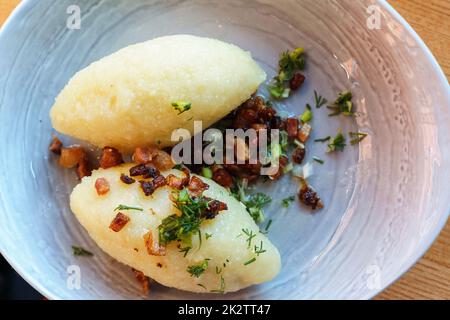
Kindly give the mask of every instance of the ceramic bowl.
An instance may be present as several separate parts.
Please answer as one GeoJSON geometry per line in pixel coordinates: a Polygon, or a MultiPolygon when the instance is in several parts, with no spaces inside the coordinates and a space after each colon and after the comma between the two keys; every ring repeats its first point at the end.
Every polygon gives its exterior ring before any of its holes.
{"type": "Polygon", "coordinates": [[[372,297],[398,278],[425,253],[445,223],[450,211],[449,183],[450,178],[450,102],[448,82],[432,55],[410,26],[385,1],[245,1],[241,0],[177,1],[28,0],[19,5],[0,32],[0,209],[0,251],[25,279],[45,296],[52,299],[197,299],[311,299],[315,298],[364,299],[372,297]],[[301,46],[307,51],[306,83],[299,92],[276,107],[288,114],[299,114],[307,103],[313,104],[314,89],[332,102],[340,90],[352,89],[357,112],[356,118],[328,117],[326,108],[314,109],[314,139],[335,134],[340,127],[346,132],[360,130],[370,134],[357,146],[347,146],[343,153],[326,154],[326,144],[309,142],[308,159],[315,155],[325,159],[325,165],[315,165],[315,174],[309,181],[320,193],[327,207],[313,214],[296,203],[282,210],[280,200],[298,191],[298,181],[287,177],[275,184],[260,187],[274,198],[266,213],[273,221],[269,236],[281,251],[283,267],[279,275],[271,282],[226,295],[193,294],[153,284],[150,295],[143,295],[129,268],[117,262],[100,250],[73,216],[68,205],[68,197],[77,180],[74,172],[60,168],[48,149],[52,130],[48,112],[56,96],[74,73],[94,61],[124,46],[159,36],[180,33],[212,37],[236,44],[250,52],[271,77],[276,73],[279,52],[301,46]],[[92,258],[72,256],[71,245],[79,245],[95,253],[92,258]],[[73,285],[73,274],[80,271],[80,286],[73,285]],[[79,9],[81,20],[78,26],[75,18],[79,9]]]}

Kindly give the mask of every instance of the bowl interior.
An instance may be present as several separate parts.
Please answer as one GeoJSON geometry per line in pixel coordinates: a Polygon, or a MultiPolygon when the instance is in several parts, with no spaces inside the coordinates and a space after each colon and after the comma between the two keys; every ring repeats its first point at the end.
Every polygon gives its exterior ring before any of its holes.
{"type": "Polygon", "coordinates": [[[447,189],[450,178],[449,98],[448,85],[435,61],[411,29],[384,2],[369,8],[373,1],[251,1],[84,1],[63,0],[59,1],[24,1],[0,34],[0,138],[3,148],[0,159],[0,250],[26,280],[48,297],[57,299],[214,298],[250,299],[369,298],[396,279],[424,253],[447,219],[450,205],[447,189]],[[269,235],[282,254],[283,267],[277,278],[268,283],[223,296],[192,294],[155,285],[148,297],[144,297],[129,268],[115,261],[100,250],[75,219],[68,206],[68,196],[77,181],[74,172],[61,169],[47,150],[52,130],[48,114],[55,97],[75,72],[92,62],[127,45],[164,35],[181,33],[212,37],[233,43],[251,52],[270,77],[276,75],[279,52],[301,46],[307,51],[306,83],[297,94],[276,106],[282,113],[297,115],[304,111],[306,102],[314,105],[314,89],[331,101],[344,89],[352,89],[357,110],[356,118],[328,117],[326,108],[314,109],[313,139],[336,134],[340,127],[345,132],[361,130],[370,134],[360,145],[347,147],[343,153],[326,154],[326,144],[309,142],[307,159],[317,156],[326,160],[324,165],[314,164],[315,174],[309,181],[322,195],[326,208],[313,214],[296,203],[281,210],[281,199],[296,193],[299,181],[285,177],[276,184],[259,186],[274,198],[266,213],[273,221],[269,235]],[[67,28],[68,7],[75,4],[81,9],[81,29],[67,28]],[[93,258],[72,257],[71,245],[80,245],[95,253],[93,258]],[[74,270],[81,271],[81,289],[71,289],[70,283],[74,270]],[[379,14],[380,29],[368,27],[373,14],[379,14]]]}

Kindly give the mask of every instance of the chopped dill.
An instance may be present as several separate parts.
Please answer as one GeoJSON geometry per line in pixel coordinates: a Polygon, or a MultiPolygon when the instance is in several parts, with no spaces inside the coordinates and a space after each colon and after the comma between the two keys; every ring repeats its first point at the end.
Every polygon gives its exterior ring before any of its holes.
{"type": "Polygon", "coordinates": [[[195,277],[198,278],[207,270],[208,266],[208,260],[210,259],[205,259],[205,260],[198,264],[188,266],[187,268],[187,272],[191,274],[191,277],[195,277]]]}
{"type": "Polygon", "coordinates": [[[319,163],[320,164],[324,164],[325,161],[322,159],[316,156],[313,156],[313,160],[319,163]]]}
{"type": "Polygon", "coordinates": [[[330,116],[336,116],[342,114],[346,116],[352,116],[354,115],[353,108],[352,97],[352,93],[349,91],[340,92],[337,98],[333,104],[329,106],[326,107],[331,110],[333,111],[328,115],[330,116]]]}
{"type": "Polygon", "coordinates": [[[83,248],[78,246],[73,246],[72,244],[71,248],[72,246],[73,255],[76,256],[93,256],[93,253],[83,248]]]}
{"type": "Polygon", "coordinates": [[[253,258],[245,262],[244,263],[245,266],[250,264],[256,261],[256,259],[254,256],[253,258]]]}
{"type": "Polygon", "coordinates": [[[255,235],[252,230],[244,229],[242,229],[243,233],[247,236],[246,243],[247,241],[247,247],[250,248],[251,248],[252,242],[252,240],[256,237],[256,233],[255,235]]]}
{"type": "Polygon", "coordinates": [[[143,208],[137,207],[133,207],[121,204],[119,204],[114,210],[114,211],[121,210],[134,210],[143,211],[143,208]]]}
{"type": "Polygon", "coordinates": [[[293,196],[290,196],[286,198],[282,199],[282,207],[287,208],[288,208],[291,203],[295,200],[295,196],[291,195],[293,196]]]}
{"type": "Polygon", "coordinates": [[[367,133],[359,132],[349,132],[349,135],[351,139],[350,144],[353,145],[357,144],[363,140],[368,135],[367,133]]]}
{"type": "Polygon", "coordinates": [[[328,102],[327,99],[323,98],[322,96],[318,94],[316,90],[314,90],[314,96],[315,104],[316,108],[320,108],[328,102]]]}
{"type": "Polygon", "coordinates": [[[329,144],[328,143],[328,148],[327,152],[339,151],[343,151],[345,146],[346,146],[346,141],[345,137],[342,132],[342,130],[339,130],[338,134],[333,138],[331,140],[329,144]]]}

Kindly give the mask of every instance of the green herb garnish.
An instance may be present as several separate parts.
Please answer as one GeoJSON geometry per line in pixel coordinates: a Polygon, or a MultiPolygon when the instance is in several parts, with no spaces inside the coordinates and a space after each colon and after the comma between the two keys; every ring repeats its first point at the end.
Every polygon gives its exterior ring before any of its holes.
{"type": "Polygon", "coordinates": [[[222,272],[222,268],[221,268],[218,266],[216,266],[215,269],[216,274],[220,274],[222,272]]]}
{"type": "Polygon", "coordinates": [[[181,101],[171,102],[172,107],[177,111],[178,111],[178,115],[179,115],[191,109],[191,103],[189,102],[181,101]]]}
{"type": "Polygon", "coordinates": [[[339,151],[343,151],[345,146],[346,146],[346,139],[341,130],[339,130],[338,134],[333,138],[332,138],[330,143],[328,144],[328,148],[327,152],[339,151]]]}
{"type": "Polygon", "coordinates": [[[269,219],[269,220],[265,228],[265,233],[267,233],[272,223],[272,219],[269,219]]]}
{"type": "Polygon", "coordinates": [[[295,200],[295,196],[289,196],[289,197],[282,199],[282,205],[284,208],[288,208],[291,203],[295,200]]]}
{"type": "Polygon", "coordinates": [[[206,233],[205,234],[205,239],[207,240],[212,237],[212,234],[206,233]]]}
{"type": "Polygon", "coordinates": [[[213,173],[211,169],[212,168],[206,167],[202,167],[201,174],[204,177],[210,179],[212,179],[213,175],[213,173]]]}
{"type": "Polygon", "coordinates": [[[313,160],[321,164],[324,164],[325,161],[324,160],[319,158],[320,157],[314,156],[313,155],[313,160]]]}
{"type": "Polygon", "coordinates": [[[335,116],[341,114],[348,116],[353,116],[354,112],[352,111],[353,107],[352,98],[352,93],[349,91],[346,91],[339,93],[338,97],[332,105],[326,107],[329,109],[333,111],[333,112],[328,115],[330,116],[335,116]]]}
{"type": "Polygon", "coordinates": [[[237,181],[231,191],[231,195],[241,202],[246,206],[248,212],[252,217],[255,221],[257,223],[264,221],[264,216],[263,207],[267,205],[267,204],[271,202],[271,198],[267,195],[263,193],[258,193],[250,195],[246,195],[247,181],[248,180],[245,179],[237,181]]]}
{"type": "Polygon", "coordinates": [[[119,204],[114,210],[114,211],[123,210],[134,210],[143,211],[143,208],[137,207],[133,207],[121,204],[119,204]]]}
{"type": "Polygon", "coordinates": [[[216,293],[224,293],[225,291],[225,280],[221,274],[220,279],[220,284],[219,289],[213,290],[212,290],[209,292],[216,293]]]}
{"type": "Polygon", "coordinates": [[[76,256],[93,256],[93,253],[81,247],[75,246],[70,246],[72,247],[73,255],[76,256]]]}
{"type": "Polygon", "coordinates": [[[189,246],[185,247],[180,248],[179,252],[182,253],[184,253],[183,257],[186,257],[188,253],[192,248],[189,246]]]}
{"type": "Polygon", "coordinates": [[[250,264],[256,261],[256,259],[254,256],[253,258],[245,262],[244,263],[245,266],[250,264]]]}
{"type": "Polygon", "coordinates": [[[328,142],[331,138],[331,136],[328,136],[324,138],[315,139],[314,142],[328,142]]]}
{"type": "Polygon", "coordinates": [[[259,247],[255,245],[254,247],[254,251],[257,256],[258,256],[262,253],[266,252],[265,248],[264,250],[263,247],[263,243],[261,240],[260,245],[259,247]]]}
{"type": "Polygon", "coordinates": [[[289,88],[285,88],[283,84],[278,82],[272,83],[274,84],[269,85],[269,92],[272,97],[278,99],[282,99],[288,98],[290,93],[290,89],[289,88]]]}
{"type": "Polygon", "coordinates": [[[256,223],[260,223],[260,222],[264,221],[264,216],[263,207],[270,203],[271,202],[271,198],[267,195],[263,193],[259,192],[249,196],[247,200],[244,203],[247,208],[247,210],[256,223]]]}
{"type": "Polygon", "coordinates": [[[323,98],[322,96],[318,94],[316,90],[314,90],[314,96],[315,104],[316,108],[319,108],[326,104],[328,102],[327,99],[323,98]]]}
{"type": "Polygon", "coordinates": [[[313,116],[312,109],[311,111],[311,106],[308,104],[306,104],[306,108],[307,110],[300,116],[300,120],[304,123],[311,121],[311,120],[313,116]]]}
{"type": "Polygon", "coordinates": [[[289,144],[289,139],[287,131],[283,130],[282,129],[279,133],[280,137],[280,146],[282,151],[285,152],[288,150],[289,144]]]}
{"type": "Polygon", "coordinates": [[[243,233],[247,236],[246,243],[247,241],[247,247],[248,249],[251,248],[253,238],[257,237],[256,236],[256,234],[254,234],[252,230],[244,229],[242,229],[243,233]]]}
{"type": "Polygon", "coordinates": [[[263,248],[263,242],[261,241],[259,246],[255,245],[254,248],[254,252],[256,255],[256,256],[245,262],[244,261],[244,265],[248,265],[256,261],[256,257],[263,253],[267,251],[264,249],[263,248]]]}
{"type": "Polygon", "coordinates": [[[175,200],[175,207],[180,211],[181,215],[174,214],[164,218],[158,228],[159,236],[159,240],[162,245],[165,245],[175,240],[180,240],[187,243],[190,243],[190,239],[193,234],[198,233],[200,225],[207,217],[210,199],[202,196],[191,197],[186,188],[179,192],[175,200]]]}
{"type": "Polygon", "coordinates": [[[191,265],[187,267],[187,272],[191,274],[191,277],[195,277],[198,278],[207,270],[208,266],[208,260],[210,259],[205,259],[204,261],[200,263],[195,265],[191,265]]]}
{"type": "Polygon", "coordinates": [[[351,139],[350,144],[353,145],[357,144],[362,141],[366,136],[367,138],[368,133],[358,132],[349,132],[349,135],[351,139]]]}
{"type": "Polygon", "coordinates": [[[289,87],[289,82],[294,76],[296,71],[303,70],[305,66],[304,48],[297,48],[291,52],[287,51],[281,53],[278,66],[279,68],[278,75],[273,78],[268,88],[270,94],[273,98],[277,99],[288,98],[291,91],[289,87]]]}
{"type": "Polygon", "coordinates": [[[181,164],[176,164],[173,168],[174,169],[181,170],[185,167],[181,164]]]}

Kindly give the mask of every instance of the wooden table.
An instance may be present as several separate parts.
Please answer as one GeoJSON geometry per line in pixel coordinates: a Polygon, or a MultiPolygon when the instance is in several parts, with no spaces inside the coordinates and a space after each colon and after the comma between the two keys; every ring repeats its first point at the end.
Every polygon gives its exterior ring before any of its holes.
{"type": "MultiPolygon", "coordinates": [[[[407,273],[400,279],[379,295],[375,299],[450,299],[450,219],[439,237],[424,257],[407,273]]],[[[411,25],[421,37],[434,54],[449,79],[450,75],[450,0],[389,0],[393,6],[411,25]]],[[[0,0],[0,26],[13,9],[21,1],[15,0],[0,0]]]]}

